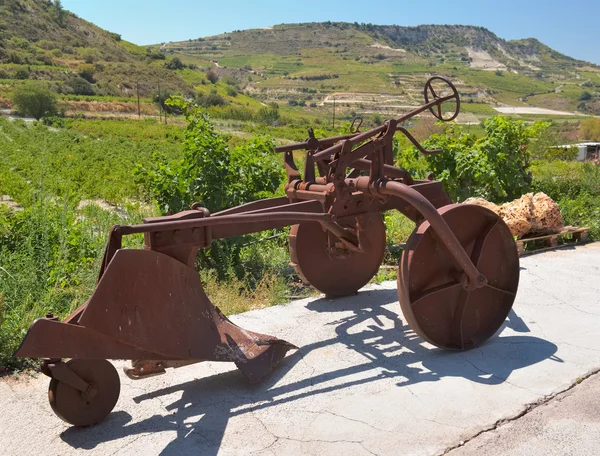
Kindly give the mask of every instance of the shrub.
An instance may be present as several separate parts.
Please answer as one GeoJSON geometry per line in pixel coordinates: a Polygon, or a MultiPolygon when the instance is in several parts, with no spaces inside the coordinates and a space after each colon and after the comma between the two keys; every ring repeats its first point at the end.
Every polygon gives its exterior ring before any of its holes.
{"type": "Polygon", "coordinates": [[[260,108],[256,116],[256,121],[266,125],[271,125],[276,122],[280,119],[279,106],[275,103],[271,103],[270,106],[264,106],[260,108]]]}
{"type": "Polygon", "coordinates": [[[437,179],[441,181],[453,200],[461,201],[471,196],[479,196],[495,202],[511,200],[519,197],[530,189],[531,176],[528,170],[530,163],[530,154],[528,147],[530,139],[539,136],[543,128],[538,123],[527,127],[523,121],[515,121],[505,116],[489,117],[485,122],[485,136],[479,139],[467,133],[459,125],[451,124],[445,127],[443,133],[434,135],[423,145],[429,149],[442,149],[443,152],[437,155],[427,155],[426,160],[437,179]]]}
{"type": "Polygon", "coordinates": [[[566,225],[585,226],[590,227],[590,237],[596,240],[600,239],[600,167],[594,163],[588,163],[557,161],[550,162],[544,161],[537,161],[532,165],[533,179],[533,189],[547,194],[558,203],[566,225]]]}
{"type": "Polygon", "coordinates": [[[20,69],[16,71],[15,76],[16,79],[23,80],[29,79],[30,74],[28,70],[24,69],[20,69]]]}
{"type": "Polygon", "coordinates": [[[212,91],[206,94],[199,94],[196,98],[196,103],[200,106],[204,107],[221,106],[225,105],[227,103],[225,99],[219,94],[218,94],[216,90],[212,90],[212,91]]]}
{"type": "Polygon", "coordinates": [[[213,70],[210,70],[206,72],[206,78],[213,84],[215,84],[218,80],[219,79],[217,75],[213,70]]]}
{"type": "Polygon", "coordinates": [[[161,109],[168,114],[175,114],[179,115],[181,112],[178,107],[167,103],[168,100],[175,95],[171,93],[166,90],[159,91],[154,89],[152,96],[153,101],[163,108],[161,109]]]}
{"type": "Polygon", "coordinates": [[[210,115],[214,117],[225,119],[247,121],[252,121],[255,116],[255,112],[252,110],[244,106],[234,105],[229,105],[224,107],[215,107],[210,110],[210,115]]]}
{"type": "Polygon", "coordinates": [[[92,84],[96,82],[94,78],[94,74],[96,69],[94,65],[88,64],[83,64],[78,67],[78,72],[79,76],[87,81],[92,84]]]}
{"type": "Polygon", "coordinates": [[[146,56],[148,59],[155,60],[165,60],[166,56],[164,52],[158,51],[152,50],[154,49],[147,48],[146,51],[146,56]]]}
{"type": "Polygon", "coordinates": [[[236,85],[236,81],[234,77],[228,74],[226,74],[221,77],[221,81],[226,84],[231,86],[235,86],[236,85]]]}
{"type": "Polygon", "coordinates": [[[93,48],[77,48],[77,55],[86,63],[91,64],[96,62],[101,59],[101,54],[97,49],[93,48]]]}
{"type": "Polygon", "coordinates": [[[232,97],[236,97],[238,94],[237,89],[236,91],[235,87],[229,86],[226,89],[227,95],[232,97]]]}
{"type": "Polygon", "coordinates": [[[184,66],[182,62],[178,57],[174,57],[173,59],[165,63],[165,68],[173,70],[180,70],[184,68],[184,66]]]}
{"type": "Polygon", "coordinates": [[[78,76],[72,78],[67,81],[67,85],[72,89],[73,94],[78,95],[84,95],[88,96],[90,95],[94,95],[95,91],[91,83],[83,78],[78,76]]]}
{"type": "Polygon", "coordinates": [[[38,120],[45,116],[57,115],[57,105],[56,94],[40,83],[32,82],[26,82],[25,84],[17,86],[12,92],[11,97],[13,103],[16,109],[20,114],[32,116],[38,120]]]}
{"type": "MultiPolygon", "coordinates": [[[[194,202],[200,202],[212,213],[247,202],[273,195],[283,181],[283,173],[277,156],[273,153],[274,143],[270,138],[258,137],[246,143],[233,147],[227,143],[228,138],[217,133],[207,116],[198,107],[193,107],[179,99],[168,101],[182,110],[188,123],[183,143],[184,157],[181,161],[171,162],[157,155],[151,167],[137,165],[135,172],[136,178],[156,200],[163,213],[174,213],[187,208],[194,202]]],[[[245,276],[244,268],[240,268],[240,252],[244,241],[243,237],[226,239],[214,244],[208,251],[201,251],[199,257],[203,265],[215,269],[221,278],[225,278],[232,268],[240,278],[245,276]]]]}
{"type": "Polygon", "coordinates": [[[600,141],[600,118],[592,118],[590,119],[586,119],[581,121],[579,134],[581,138],[585,140],[596,141],[600,141]]]}

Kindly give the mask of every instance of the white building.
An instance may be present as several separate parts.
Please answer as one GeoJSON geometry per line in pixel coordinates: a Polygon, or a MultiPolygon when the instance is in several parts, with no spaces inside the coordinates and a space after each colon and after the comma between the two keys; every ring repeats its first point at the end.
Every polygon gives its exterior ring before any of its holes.
{"type": "Polygon", "coordinates": [[[562,148],[567,149],[574,148],[578,148],[578,154],[576,157],[576,161],[583,161],[590,160],[594,158],[598,158],[600,155],[600,142],[582,142],[576,144],[557,146],[554,147],[558,148],[562,148]]]}

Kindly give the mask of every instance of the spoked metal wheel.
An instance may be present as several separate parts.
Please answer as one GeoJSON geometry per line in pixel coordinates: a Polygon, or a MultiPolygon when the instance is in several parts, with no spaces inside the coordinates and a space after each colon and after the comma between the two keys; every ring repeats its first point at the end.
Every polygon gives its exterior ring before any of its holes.
{"type": "Polygon", "coordinates": [[[103,360],[73,359],[67,362],[68,367],[92,387],[90,392],[86,393],[56,379],[51,379],[48,393],[50,405],[57,416],[69,423],[76,426],[87,426],[95,424],[103,420],[112,410],[116,404],[120,393],[120,380],[117,371],[109,361],[103,360]]]}
{"type": "Polygon", "coordinates": [[[385,226],[379,213],[369,213],[352,218],[341,224],[354,232],[358,237],[362,252],[351,251],[343,247],[338,238],[326,230],[317,222],[304,223],[292,226],[289,236],[290,240],[289,247],[291,260],[297,273],[303,280],[328,296],[341,296],[354,293],[367,284],[372,277],[376,274],[382,261],[386,243],[385,226]]]}
{"type": "Polygon", "coordinates": [[[463,272],[427,222],[423,222],[413,233],[409,239],[400,262],[398,277],[398,289],[399,299],[403,312],[411,327],[421,338],[441,348],[460,350],[470,349],[486,341],[501,327],[513,304],[517,290],[519,278],[519,260],[516,245],[509,229],[498,215],[480,206],[464,204],[452,204],[438,210],[475,265],[488,281],[486,286],[468,292],[462,285],[463,272]]]}

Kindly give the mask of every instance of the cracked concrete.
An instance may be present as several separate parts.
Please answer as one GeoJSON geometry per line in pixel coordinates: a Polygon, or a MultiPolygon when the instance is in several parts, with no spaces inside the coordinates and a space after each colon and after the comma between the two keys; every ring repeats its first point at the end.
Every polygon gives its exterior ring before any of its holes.
{"type": "Polygon", "coordinates": [[[564,392],[548,398],[527,408],[517,417],[497,423],[489,428],[448,450],[446,454],[452,456],[485,456],[550,455],[573,456],[597,454],[600,447],[600,411],[598,407],[598,399],[600,395],[600,377],[597,370],[584,379],[580,379],[564,392]]]}
{"type": "MultiPolygon", "coordinates": [[[[273,375],[261,384],[250,386],[233,364],[205,363],[168,371],[166,375],[133,382],[121,374],[122,392],[116,408],[105,422],[87,429],[70,428],[53,415],[46,398],[46,377],[0,380],[0,443],[3,453],[14,455],[44,454],[49,455],[95,454],[104,455],[166,454],[239,455],[340,455],[439,454],[464,442],[468,443],[450,453],[464,450],[505,427],[498,424],[532,412],[532,404],[542,404],[572,385],[575,380],[600,366],[600,281],[597,273],[600,262],[600,243],[522,258],[521,282],[515,306],[500,333],[480,348],[465,352],[444,352],[421,341],[401,317],[394,282],[372,286],[351,297],[333,300],[318,297],[235,316],[233,320],[244,328],[278,336],[302,347],[288,356],[273,375]]],[[[126,363],[115,362],[119,369],[126,363]]]]}

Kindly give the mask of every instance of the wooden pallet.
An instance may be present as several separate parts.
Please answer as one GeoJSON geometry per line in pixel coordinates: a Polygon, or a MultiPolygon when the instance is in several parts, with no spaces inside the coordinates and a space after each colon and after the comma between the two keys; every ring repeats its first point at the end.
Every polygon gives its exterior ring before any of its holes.
{"type": "Polygon", "coordinates": [[[518,250],[520,256],[525,254],[541,252],[542,251],[554,249],[567,245],[571,245],[584,242],[588,239],[589,228],[584,227],[582,228],[566,228],[560,232],[546,235],[523,238],[516,241],[518,250]],[[533,241],[543,241],[544,246],[533,250],[526,250],[525,248],[526,244],[533,241]],[[564,240],[569,235],[572,242],[559,244],[559,238],[564,240]]]}

